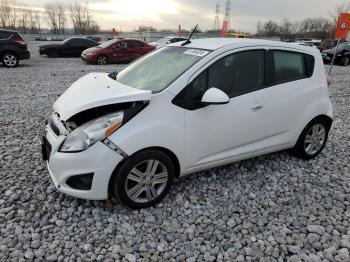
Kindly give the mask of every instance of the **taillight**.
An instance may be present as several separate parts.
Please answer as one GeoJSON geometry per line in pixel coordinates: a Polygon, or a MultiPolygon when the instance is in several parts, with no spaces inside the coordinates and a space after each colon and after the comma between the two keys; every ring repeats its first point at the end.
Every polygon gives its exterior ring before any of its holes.
{"type": "Polygon", "coordinates": [[[13,42],[15,42],[22,45],[26,45],[28,43],[26,41],[22,40],[16,40],[13,42]]]}
{"type": "Polygon", "coordinates": [[[329,88],[331,85],[331,76],[329,75],[327,75],[327,84],[329,88]]]}

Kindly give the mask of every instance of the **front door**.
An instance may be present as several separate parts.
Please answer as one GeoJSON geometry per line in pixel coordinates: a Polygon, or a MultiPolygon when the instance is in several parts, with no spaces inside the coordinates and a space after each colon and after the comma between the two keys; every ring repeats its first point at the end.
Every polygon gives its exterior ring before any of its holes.
{"type": "Polygon", "coordinates": [[[122,41],[118,42],[111,47],[111,55],[110,57],[111,61],[115,62],[128,61],[129,61],[129,54],[128,45],[126,41],[122,41]]]}
{"type": "Polygon", "coordinates": [[[187,168],[190,168],[220,161],[228,160],[234,157],[252,153],[265,148],[264,138],[266,138],[266,132],[267,126],[266,119],[267,115],[266,106],[266,89],[263,88],[264,82],[265,50],[248,50],[227,55],[218,60],[211,65],[197,76],[186,88],[186,99],[188,99],[187,106],[189,110],[185,110],[185,129],[187,168]],[[216,87],[225,92],[230,98],[230,103],[222,105],[214,105],[204,106],[200,101],[205,91],[212,87],[216,87]]]}

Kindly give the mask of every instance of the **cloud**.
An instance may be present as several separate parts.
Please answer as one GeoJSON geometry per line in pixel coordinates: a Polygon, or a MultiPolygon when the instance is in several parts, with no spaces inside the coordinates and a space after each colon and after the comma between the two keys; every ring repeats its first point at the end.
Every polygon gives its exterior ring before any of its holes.
{"type": "MultiPolygon", "coordinates": [[[[185,28],[191,29],[197,22],[202,29],[211,29],[213,24],[216,3],[220,3],[220,23],[222,22],[224,15],[226,0],[147,0],[88,0],[94,12],[96,19],[102,28],[109,29],[113,27],[124,30],[131,30],[136,28],[140,25],[149,25],[159,28],[175,29],[180,24],[185,28]]],[[[232,28],[243,31],[255,32],[256,24],[260,19],[263,22],[271,19],[281,21],[284,17],[292,21],[300,20],[309,17],[315,17],[320,16],[329,18],[329,11],[334,9],[339,4],[344,3],[344,0],[257,0],[231,0],[231,22],[232,28]]],[[[25,0],[32,5],[42,6],[47,0],[25,0]]],[[[70,0],[60,0],[69,4],[70,0]]]]}

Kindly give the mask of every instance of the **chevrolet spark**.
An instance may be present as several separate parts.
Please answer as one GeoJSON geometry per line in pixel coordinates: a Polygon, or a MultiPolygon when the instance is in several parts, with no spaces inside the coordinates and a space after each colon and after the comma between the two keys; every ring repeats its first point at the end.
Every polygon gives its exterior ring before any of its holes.
{"type": "Polygon", "coordinates": [[[80,198],[95,200],[102,200],[115,197],[122,203],[132,208],[143,208],[157,203],[167,194],[175,178],[206,169],[277,151],[288,149],[296,156],[306,160],[316,157],[324,148],[332,122],[332,107],[329,96],[327,77],[319,51],[303,45],[250,39],[223,39],[218,38],[196,40],[170,45],[153,52],[129,65],[118,73],[91,73],[78,80],[60,96],[53,106],[53,112],[47,125],[42,147],[44,156],[51,178],[59,191],[80,198]]]}

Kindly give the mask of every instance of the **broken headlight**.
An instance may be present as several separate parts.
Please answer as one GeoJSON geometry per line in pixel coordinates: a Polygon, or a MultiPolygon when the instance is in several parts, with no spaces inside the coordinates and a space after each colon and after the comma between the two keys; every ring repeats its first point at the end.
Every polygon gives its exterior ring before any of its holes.
{"type": "Polygon", "coordinates": [[[97,142],[102,140],[106,138],[119,128],[122,124],[124,115],[123,111],[120,112],[109,114],[99,118],[90,121],[78,127],[71,132],[67,137],[60,149],[61,152],[77,152],[85,150],[97,142]]]}

